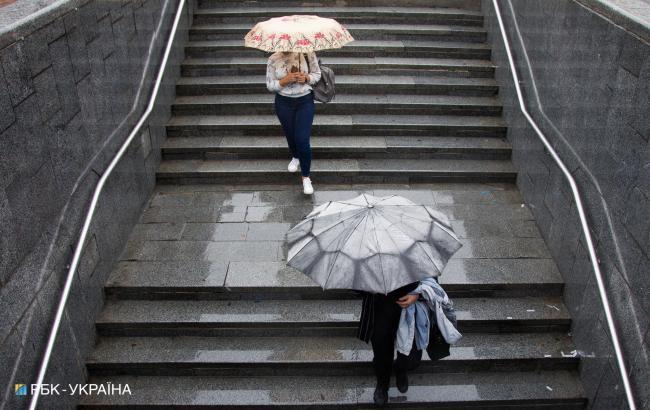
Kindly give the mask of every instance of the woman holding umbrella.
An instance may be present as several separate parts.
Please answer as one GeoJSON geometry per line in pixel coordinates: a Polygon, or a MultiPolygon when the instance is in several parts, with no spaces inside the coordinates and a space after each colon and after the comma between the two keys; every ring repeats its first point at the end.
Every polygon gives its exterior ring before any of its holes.
{"type": "Polygon", "coordinates": [[[454,344],[460,335],[443,315],[451,314],[451,302],[436,280],[453,254],[462,246],[445,216],[431,207],[418,205],[400,196],[375,197],[366,193],[355,198],[319,205],[303,220],[287,233],[288,249],[287,264],[306,274],[325,289],[350,289],[362,292],[364,296],[358,336],[362,340],[371,342],[374,354],[373,365],[377,380],[374,398],[375,404],[386,405],[391,374],[395,371],[398,390],[403,393],[408,389],[407,371],[417,366],[425,348],[432,360],[448,355],[448,346],[443,343],[454,344]],[[429,316],[435,322],[440,334],[429,323],[429,316]],[[394,362],[394,347],[399,352],[394,362]]]}
{"type": "Polygon", "coordinates": [[[300,165],[304,194],[309,195],[313,194],[313,189],[310,177],[310,168],[312,156],[310,142],[311,129],[315,110],[313,94],[311,86],[319,81],[321,74],[317,59],[314,52],[306,53],[307,63],[303,53],[279,51],[271,55],[268,60],[267,67],[266,82],[268,90],[275,93],[275,110],[284,131],[292,158],[288,166],[289,172],[296,172],[300,165]]]}
{"type": "Polygon", "coordinates": [[[311,15],[295,15],[289,16],[273,18],[255,25],[245,38],[245,46],[251,47],[274,53],[268,59],[266,78],[266,83],[268,90],[275,93],[275,110],[285,135],[292,158],[288,166],[289,172],[296,172],[300,166],[302,176],[303,192],[308,195],[314,193],[310,177],[311,155],[310,137],[314,114],[314,100],[312,88],[321,78],[321,71],[314,51],[339,48],[353,39],[346,29],[334,20],[311,15]]]}

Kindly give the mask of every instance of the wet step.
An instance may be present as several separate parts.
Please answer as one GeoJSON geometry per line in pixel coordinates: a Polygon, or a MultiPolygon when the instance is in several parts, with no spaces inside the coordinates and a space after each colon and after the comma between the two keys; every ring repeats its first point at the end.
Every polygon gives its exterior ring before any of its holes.
{"type": "Polygon", "coordinates": [[[406,19],[414,24],[449,24],[458,25],[481,26],[484,18],[480,12],[472,10],[438,7],[378,7],[301,6],[299,7],[222,7],[218,8],[202,7],[194,10],[194,20],[195,24],[216,23],[244,23],[251,24],[271,18],[288,15],[305,14],[317,15],[321,17],[334,18],[342,24],[361,23],[402,23],[406,19]]]}
{"type": "MultiPolygon", "coordinates": [[[[312,196],[305,196],[295,180],[282,186],[284,191],[263,191],[272,188],[267,184],[243,185],[237,186],[238,192],[231,198],[224,192],[210,192],[217,187],[232,188],[228,183],[184,185],[158,185],[157,203],[145,209],[124,254],[128,260],[138,260],[137,253],[131,254],[131,244],[140,244],[144,241],[163,242],[173,242],[183,239],[191,241],[205,241],[196,245],[194,257],[214,261],[219,257],[217,244],[206,253],[210,241],[234,241],[230,246],[241,246],[239,253],[246,254],[246,247],[263,246],[265,250],[274,242],[284,242],[285,226],[250,226],[247,233],[241,225],[229,225],[233,233],[220,230],[212,232],[215,226],[208,225],[193,228],[185,223],[281,223],[295,225],[313,210],[314,205],[333,200],[343,200],[356,197],[361,193],[370,193],[379,196],[398,194],[422,204],[433,205],[447,216],[461,239],[468,239],[468,250],[456,255],[456,259],[531,257],[542,254],[544,258],[549,257],[544,243],[539,241],[540,235],[531,212],[524,204],[516,202],[516,196],[506,191],[493,193],[486,191],[496,186],[508,186],[512,183],[454,183],[460,185],[472,185],[484,191],[460,193],[435,193],[434,197],[425,190],[404,191],[402,184],[381,186],[376,189],[364,189],[369,184],[349,185],[338,191],[331,191],[331,185],[318,183],[318,188],[312,196]],[[272,202],[245,202],[258,195],[272,202]],[[259,229],[270,229],[267,235],[260,234],[259,229]],[[245,243],[241,236],[255,243],[245,243]],[[506,196],[495,196],[502,193],[506,196]]],[[[452,183],[442,182],[434,184],[447,186],[452,183]]],[[[261,261],[276,261],[281,259],[261,259],[261,261]]],[[[268,252],[278,258],[277,252],[268,252]]],[[[150,257],[155,259],[155,252],[150,257]]]]}
{"type": "MultiPolygon", "coordinates": [[[[87,395],[80,399],[79,408],[126,406],[158,406],[168,408],[198,408],[202,407],[245,408],[309,408],[328,409],[351,408],[368,408],[372,406],[375,381],[372,376],[315,376],[253,377],[241,378],[198,376],[110,376],[93,376],[89,382],[98,384],[129,385],[132,395],[87,395]]],[[[392,386],[389,391],[389,408],[435,408],[439,407],[472,408],[583,409],[586,404],[585,393],[580,384],[575,371],[512,372],[505,377],[502,372],[485,372],[414,374],[409,378],[410,386],[407,393],[401,394],[392,386]]]]}
{"type": "MultiPolygon", "coordinates": [[[[356,40],[338,49],[324,50],[317,52],[318,56],[335,57],[355,56],[360,57],[416,57],[439,58],[478,59],[490,59],[491,49],[488,44],[472,42],[430,41],[424,40],[356,40]]],[[[269,53],[256,49],[244,47],[244,39],[228,39],[224,40],[191,41],[185,46],[186,56],[197,58],[203,57],[246,56],[268,56],[269,53]]]]}
{"type": "MultiPolygon", "coordinates": [[[[337,98],[347,94],[385,94],[388,89],[391,94],[424,95],[436,94],[441,95],[479,96],[495,96],[498,90],[495,79],[485,78],[441,77],[430,76],[377,75],[336,75],[337,98]]],[[[178,80],[176,90],[178,95],[199,95],[222,94],[256,94],[268,93],[263,72],[253,75],[248,75],[200,77],[182,77],[178,80]]]]}
{"type": "MultiPolygon", "coordinates": [[[[187,260],[231,263],[244,261],[265,263],[276,262],[285,262],[287,250],[282,231],[286,227],[275,225],[275,232],[258,233],[258,240],[243,241],[239,240],[225,241],[201,240],[196,237],[188,241],[195,233],[187,231],[187,236],[178,240],[133,240],[128,242],[121,259],[127,261],[183,261],[187,260]]],[[[480,237],[458,238],[463,247],[454,255],[454,259],[462,260],[491,259],[550,259],[550,253],[541,237],[523,237],[478,236],[480,237]]],[[[285,209],[263,206],[225,206],[220,209],[212,209],[213,218],[233,221],[235,219],[250,221],[281,221],[286,222],[296,216],[289,213],[297,211],[289,207],[285,209]],[[290,215],[283,215],[286,210],[290,215]]],[[[232,286],[227,281],[225,286],[232,286]]],[[[440,212],[446,212],[443,207],[440,212]]],[[[506,209],[511,207],[501,206],[506,209]]],[[[193,228],[187,227],[188,231],[193,228]]]]}
{"type": "MultiPolygon", "coordinates": [[[[97,320],[96,327],[99,334],[105,336],[221,336],[225,337],[246,336],[346,336],[355,336],[360,317],[361,300],[285,300],[109,300],[97,320]]],[[[469,333],[520,332],[530,333],[567,332],[570,325],[570,316],[559,295],[542,297],[498,298],[455,298],[454,302],[460,331],[469,333]]]]}
{"type": "MultiPolygon", "coordinates": [[[[331,0],[310,0],[309,2],[293,0],[247,0],[243,1],[225,0],[200,0],[197,5],[199,9],[224,7],[225,8],[243,8],[245,7],[257,9],[262,8],[289,7],[293,8],[304,7],[329,7],[334,6],[331,0]]],[[[466,10],[473,12],[480,12],[480,2],[473,0],[400,0],[400,7],[425,8],[450,8],[466,10]]],[[[347,7],[395,7],[395,2],[390,0],[347,0],[338,4],[347,7]]]]}
{"type": "MultiPolygon", "coordinates": [[[[328,66],[338,75],[394,74],[399,75],[425,75],[486,78],[493,78],[495,68],[490,60],[433,58],[393,57],[321,57],[321,63],[328,66]]],[[[254,74],[265,75],[268,59],[262,56],[256,57],[237,57],[189,58],[181,62],[181,75],[187,76],[250,75],[254,74]]]]}
{"type": "MultiPolygon", "coordinates": [[[[355,40],[425,40],[454,41],[485,42],[487,38],[485,28],[479,27],[456,25],[412,24],[370,24],[355,23],[346,25],[346,27],[355,40]]],[[[227,23],[229,24],[197,24],[192,26],[189,31],[190,41],[205,40],[242,39],[251,29],[250,24],[227,23]]]]}
{"type": "MultiPolygon", "coordinates": [[[[434,115],[465,115],[496,116],[501,115],[502,109],[501,103],[497,97],[477,97],[461,96],[388,94],[350,95],[339,95],[332,102],[325,104],[316,103],[316,114],[332,115],[369,114],[434,115]]],[[[188,96],[180,96],[176,98],[172,107],[172,112],[177,115],[196,115],[200,114],[215,115],[234,115],[238,114],[259,115],[267,115],[273,112],[274,94],[267,92],[260,94],[231,94],[188,96]]]]}
{"type": "MultiPolygon", "coordinates": [[[[311,279],[282,262],[263,261],[257,262],[230,260],[226,261],[182,260],[124,260],[119,262],[105,285],[106,297],[113,299],[192,299],[199,300],[324,299],[357,299],[357,295],[351,291],[335,290],[324,291],[311,279]]],[[[563,288],[563,282],[552,259],[542,258],[476,258],[472,259],[451,259],[439,281],[451,297],[486,297],[561,296],[563,288]]],[[[271,239],[284,239],[283,234],[292,225],[287,223],[228,223],[224,224],[198,223],[187,223],[183,234],[184,238],[209,238],[225,242],[249,243],[262,236],[271,239]]],[[[162,229],[167,224],[146,224],[145,228],[162,229]]],[[[167,244],[158,244],[166,246],[158,251],[173,254],[174,250],[167,244]]],[[[512,221],[510,225],[516,227],[526,225],[512,221]]],[[[211,245],[203,243],[206,248],[211,245]]],[[[230,248],[226,251],[236,252],[230,248]]]]}
{"type": "MultiPolygon", "coordinates": [[[[412,137],[406,136],[384,137],[360,136],[342,136],[336,137],[316,136],[311,139],[311,144],[313,157],[319,159],[364,158],[375,159],[406,158],[415,159],[438,158],[481,159],[509,159],[511,154],[511,145],[504,138],[454,137],[412,137]]],[[[286,138],[278,136],[251,136],[209,137],[196,137],[169,138],[162,144],[163,159],[286,159],[288,154],[286,138]]]]}
{"type": "MultiPolygon", "coordinates": [[[[379,183],[386,182],[405,183],[438,181],[477,182],[515,182],[516,170],[510,161],[498,160],[400,159],[317,159],[312,162],[311,175],[315,183],[379,183]]],[[[291,182],[297,180],[298,175],[287,172],[287,160],[166,160],[161,163],[156,174],[158,183],[223,183],[227,181],[231,183],[291,182]]]]}
{"type": "MultiPolygon", "coordinates": [[[[501,224],[510,220],[535,221],[530,211],[523,203],[523,198],[516,185],[511,183],[490,184],[474,183],[461,184],[447,183],[405,185],[367,184],[359,185],[335,185],[321,184],[312,196],[306,196],[293,189],[293,184],[269,184],[238,187],[228,184],[198,185],[194,186],[182,185],[175,186],[163,185],[156,186],[149,203],[150,208],[161,208],[165,209],[178,208],[195,211],[198,207],[215,206],[272,207],[295,206],[304,206],[311,210],[316,205],[335,200],[346,200],[365,193],[376,196],[399,195],[421,205],[433,205],[445,212],[452,222],[467,219],[487,219],[472,226],[465,226],[460,237],[479,237],[483,232],[487,234],[481,236],[499,236],[495,232],[506,232],[499,229],[501,224]],[[486,218],[491,215],[491,219],[486,218]]],[[[297,223],[301,217],[287,222],[297,223]]],[[[140,233],[134,232],[134,236],[140,237],[140,233]]],[[[147,239],[164,239],[160,238],[147,237],[147,239]]],[[[144,223],[155,222],[147,219],[144,223]]],[[[531,236],[539,237],[537,233],[531,236]]]]}
{"type": "MultiPolygon", "coordinates": [[[[91,374],[169,375],[268,376],[303,375],[308,376],[373,375],[372,364],[373,353],[370,345],[350,337],[102,337],[86,364],[91,374]]],[[[577,368],[578,358],[569,353],[575,349],[568,335],[561,333],[529,333],[495,334],[469,333],[450,349],[450,356],[439,361],[430,361],[425,351],[418,372],[435,371],[489,371],[571,370],[577,368]]]]}
{"type": "MultiPolygon", "coordinates": [[[[488,137],[505,137],[507,125],[501,117],[487,116],[415,115],[391,115],[352,114],[348,115],[316,115],[313,122],[312,136],[329,135],[434,135],[488,137]]],[[[276,115],[206,115],[174,116],[168,121],[167,132],[169,137],[183,136],[188,137],[234,135],[268,135],[283,136],[282,129],[276,115]]]]}

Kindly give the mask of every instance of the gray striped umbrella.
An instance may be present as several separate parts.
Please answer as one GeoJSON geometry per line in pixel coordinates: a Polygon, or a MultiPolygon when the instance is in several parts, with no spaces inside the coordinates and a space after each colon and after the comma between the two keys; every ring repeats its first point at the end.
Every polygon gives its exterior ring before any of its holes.
{"type": "Polygon", "coordinates": [[[352,289],[384,294],[410,283],[440,274],[451,256],[462,246],[444,215],[429,206],[418,205],[405,198],[398,196],[377,197],[364,194],[349,200],[328,202],[316,207],[307,217],[288,232],[287,237],[289,245],[288,264],[306,274],[325,289],[352,289]]]}

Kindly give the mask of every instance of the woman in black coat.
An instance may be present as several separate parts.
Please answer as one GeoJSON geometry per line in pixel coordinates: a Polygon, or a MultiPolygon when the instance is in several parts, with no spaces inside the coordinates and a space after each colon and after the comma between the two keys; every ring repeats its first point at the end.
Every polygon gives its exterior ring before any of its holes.
{"type": "MultiPolygon", "coordinates": [[[[395,371],[397,388],[402,393],[406,393],[408,389],[408,380],[407,371],[416,369],[421,361],[422,351],[416,348],[415,342],[408,356],[398,352],[394,361],[394,344],[402,309],[416,302],[420,295],[408,295],[419,286],[419,282],[415,282],[392,291],[386,295],[362,292],[363,298],[362,311],[358,331],[358,338],[366,342],[371,342],[373,350],[373,366],[377,380],[374,396],[374,404],[383,405],[388,401],[388,393],[391,373],[395,371]]],[[[436,325],[433,321],[430,326],[430,336],[427,351],[432,360],[440,359],[449,355],[449,345],[445,342],[436,325]]]]}

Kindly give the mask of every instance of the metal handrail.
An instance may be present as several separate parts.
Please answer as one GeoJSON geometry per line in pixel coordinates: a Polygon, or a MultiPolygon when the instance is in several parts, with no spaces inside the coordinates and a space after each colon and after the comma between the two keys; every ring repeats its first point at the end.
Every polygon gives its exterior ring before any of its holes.
{"type": "Polygon", "coordinates": [[[518,99],[520,109],[527,120],[563,173],[571,188],[578,212],[582,229],[587,245],[589,255],[598,287],[599,295],[603,306],[612,344],[614,349],[628,404],[631,410],[636,410],[635,402],[621,348],[609,301],[604,284],[604,281],[589,228],[579,189],[572,175],[560,158],[555,150],[528,112],[525,105],[516,68],[500,11],[498,0],[492,0],[508,59],[518,99]]]}
{"type": "Polygon", "coordinates": [[[70,265],[63,290],[59,301],[56,314],[51,329],[44,355],[42,359],[36,384],[38,387],[30,402],[29,409],[35,410],[40,396],[41,386],[45,377],[64,311],[69,295],[72,283],[77,270],[84,245],[97,205],[99,197],[108,178],[134,138],[139,132],[153,110],[164,74],[185,3],[185,0],[179,0],[173,23],[149,101],[146,109],[99,180],[94,192],[93,197],[86,215],[82,231],[75,248],[73,259],[70,265]]]}

